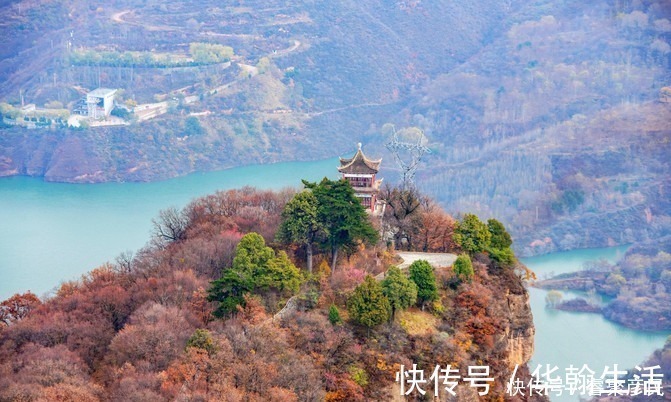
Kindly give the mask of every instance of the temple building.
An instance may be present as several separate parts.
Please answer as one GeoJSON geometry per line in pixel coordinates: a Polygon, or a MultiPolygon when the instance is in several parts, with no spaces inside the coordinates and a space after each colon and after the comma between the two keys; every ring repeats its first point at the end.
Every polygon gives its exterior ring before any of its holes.
{"type": "Polygon", "coordinates": [[[357,153],[351,158],[340,158],[341,165],[338,169],[344,179],[348,181],[354,189],[356,197],[360,199],[363,205],[370,213],[377,214],[382,213],[384,205],[377,198],[382,179],[377,180],[376,175],[378,172],[381,159],[375,160],[368,159],[361,150],[361,143],[359,143],[357,153]]]}

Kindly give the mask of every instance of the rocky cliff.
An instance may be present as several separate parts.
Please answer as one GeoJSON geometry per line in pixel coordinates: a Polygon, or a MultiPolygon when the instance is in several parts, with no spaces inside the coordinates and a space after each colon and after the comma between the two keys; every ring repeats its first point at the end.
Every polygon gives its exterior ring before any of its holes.
{"type": "Polygon", "coordinates": [[[528,363],[533,355],[534,351],[534,342],[535,328],[533,324],[533,318],[529,302],[529,295],[526,293],[519,295],[507,293],[504,298],[506,300],[510,315],[509,326],[507,326],[504,333],[508,343],[508,347],[506,349],[508,353],[508,362],[509,366],[522,365],[528,363]]]}

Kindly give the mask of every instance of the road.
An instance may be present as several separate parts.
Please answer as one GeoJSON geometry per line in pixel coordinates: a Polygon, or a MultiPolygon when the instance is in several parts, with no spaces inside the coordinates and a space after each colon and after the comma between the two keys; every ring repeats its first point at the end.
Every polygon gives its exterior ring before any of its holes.
{"type": "MultiPolygon", "coordinates": [[[[397,265],[400,269],[405,270],[415,261],[420,260],[426,260],[437,270],[451,267],[457,259],[457,255],[449,253],[435,253],[413,252],[397,252],[397,255],[403,259],[403,262],[397,265]]],[[[375,277],[378,281],[384,279],[386,271],[379,274],[375,277]]]]}
{"type": "Polygon", "coordinates": [[[413,252],[396,252],[403,260],[403,262],[397,266],[402,269],[409,267],[414,261],[421,260],[427,260],[433,267],[438,268],[451,267],[457,259],[457,255],[449,253],[435,253],[413,252]]]}

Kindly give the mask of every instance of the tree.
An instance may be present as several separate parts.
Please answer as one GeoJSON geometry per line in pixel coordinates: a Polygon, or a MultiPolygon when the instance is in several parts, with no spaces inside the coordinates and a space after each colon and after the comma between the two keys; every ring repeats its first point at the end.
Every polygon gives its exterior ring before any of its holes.
{"type": "Polygon", "coordinates": [[[128,119],[131,114],[131,113],[128,109],[121,107],[116,107],[111,111],[111,115],[114,116],[124,119],[128,119]]]}
{"type": "Polygon", "coordinates": [[[487,250],[491,258],[498,262],[502,266],[509,267],[515,264],[516,259],[514,253],[511,248],[512,240],[510,235],[501,222],[495,219],[488,219],[487,224],[488,230],[491,236],[490,245],[487,250]]]}
{"type": "Polygon", "coordinates": [[[318,218],[324,227],[326,235],[322,245],[329,248],[331,252],[331,271],[335,270],[339,250],[343,248],[351,249],[361,241],[371,243],[377,242],[378,234],[371,224],[363,206],[356,196],[349,182],[343,179],[335,181],[324,178],[319,184],[303,182],[306,187],[311,189],[317,200],[318,218]]]}
{"type": "Polygon", "coordinates": [[[385,278],[381,283],[384,295],[388,298],[391,309],[390,321],[394,319],[397,310],[405,309],[413,305],[417,300],[418,289],[416,284],[407,277],[397,266],[391,266],[388,271],[385,278]]]}
{"type": "Polygon", "coordinates": [[[511,248],[499,249],[494,248],[490,247],[488,250],[490,257],[498,262],[503,266],[510,267],[514,265],[516,260],[514,253],[511,248]]]}
{"type": "Polygon", "coordinates": [[[417,236],[417,249],[426,252],[450,252],[458,248],[454,241],[454,232],[457,222],[437,205],[432,202],[423,202],[421,214],[421,224],[417,236]]]}
{"type": "Polygon", "coordinates": [[[413,249],[414,239],[418,236],[422,226],[421,211],[420,207],[424,201],[418,191],[413,187],[403,189],[385,185],[380,198],[385,201],[387,205],[386,212],[386,220],[391,224],[396,246],[400,249],[404,241],[408,250],[413,249]]]}
{"type": "Polygon", "coordinates": [[[557,306],[562,300],[562,294],[560,291],[554,290],[550,290],[547,294],[545,299],[546,303],[546,305],[553,308],[557,306]]]}
{"type": "Polygon", "coordinates": [[[196,348],[204,350],[209,354],[207,355],[212,355],[216,353],[217,349],[211,334],[209,330],[203,329],[197,329],[194,333],[188,340],[186,344],[186,349],[191,348],[196,348]]]}
{"type": "Polygon", "coordinates": [[[201,125],[199,119],[194,116],[190,116],[185,120],[184,127],[184,135],[189,136],[196,136],[201,135],[205,133],[205,131],[201,125]]]}
{"type": "Polygon", "coordinates": [[[613,293],[616,294],[622,287],[626,285],[627,281],[626,280],[621,274],[614,272],[610,274],[609,274],[605,282],[607,286],[613,288],[613,293]]]}
{"type": "Polygon", "coordinates": [[[471,281],[474,275],[474,271],[470,257],[468,254],[462,254],[457,257],[453,267],[453,270],[458,279],[463,282],[466,281],[471,281]]]}
{"type": "Polygon", "coordinates": [[[184,212],[180,211],[173,207],[160,211],[158,219],[153,219],[152,223],[154,227],[154,237],[160,241],[158,242],[169,242],[183,240],[186,236],[186,230],[188,223],[188,219],[184,212]]]}
{"type": "Polygon", "coordinates": [[[218,301],[219,305],[213,314],[218,317],[222,317],[236,311],[238,305],[245,307],[245,295],[256,294],[263,292],[274,291],[286,296],[292,295],[298,291],[301,281],[300,272],[289,260],[285,252],[280,252],[276,255],[275,251],[265,245],[263,237],[256,233],[251,232],[243,237],[237,247],[232,267],[225,270],[221,278],[212,282],[208,294],[208,301],[218,301]]]}
{"type": "Polygon", "coordinates": [[[491,235],[487,226],[474,214],[466,214],[462,220],[457,226],[454,237],[456,242],[460,245],[462,249],[472,255],[483,251],[490,245],[491,235]]]}
{"type": "Polygon", "coordinates": [[[489,219],[487,222],[487,226],[491,236],[490,246],[497,249],[502,250],[511,247],[512,243],[511,237],[501,222],[495,219],[489,219]]]}
{"type": "Polygon", "coordinates": [[[417,302],[421,305],[423,310],[426,303],[437,300],[438,296],[437,285],[433,267],[425,260],[417,260],[412,263],[409,268],[409,278],[417,285],[417,302]]]}
{"type": "Polygon", "coordinates": [[[170,365],[171,361],[181,354],[190,336],[195,330],[187,318],[189,313],[174,306],[167,306],[154,302],[145,304],[133,312],[128,323],[123,327],[123,331],[117,332],[109,345],[108,358],[120,367],[126,362],[133,363],[139,361],[146,362],[148,370],[163,371],[170,365]]]}
{"type": "Polygon", "coordinates": [[[309,191],[304,191],[295,195],[286,205],[282,214],[282,221],[277,236],[278,240],[285,243],[294,243],[305,247],[308,272],[312,273],[313,247],[313,243],[317,240],[318,236],[325,233],[324,225],[318,218],[318,204],[317,199],[313,193],[309,191]]]}
{"type": "Polygon", "coordinates": [[[29,291],[23,294],[15,294],[8,299],[3,301],[0,304],[0,322],[8,326],[13,323],[19,321],[27,316],[30,312],[42,303],[36,295],[29,291]]]}
{"type": "Polygon", "coordinates": [[[359,324],[365,326],[369,329],[382,323],[389,319],[390,307],[389,301],[383,293],[382,287],[371,275],[367,275],[363,283],[358,286],[348,300],[348,311],[352,319],[359,324]]]}
{"type": "Polygon", "coordinates": [[[329,307],[328,318],[329,322],[333,325],[337,325],[341,323],[342,321],[341,317],[340,316],[338,308],[333,304],[329,307]]]}
{"type": "Polygon", "coordinates": [[[200,42],[195,42],[189,44],[189,52],[193,58],[195,63],[200,64],[208,64],[225,62],[230,60],[234,53],[232,48],[230,47],[217,44],[204,43],[200,42]]]}

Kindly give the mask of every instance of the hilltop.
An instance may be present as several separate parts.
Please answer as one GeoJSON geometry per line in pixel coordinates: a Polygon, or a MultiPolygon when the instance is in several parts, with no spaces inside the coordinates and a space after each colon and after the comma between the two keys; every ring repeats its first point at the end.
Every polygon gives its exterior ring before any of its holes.
{"type": "MultiPolygon", "coordinates": [[[[28,292],[0,304],[0,400],[60,399],[125,401],[191,399],[208,400],[337,401],[388,400],[400,392],[394,374],[415,364],[430,373],[437,366],[453,365],[465,378],[467,365],[489,366],[491,380],[488,395],[481,396],[463,379],[455,390],[461,400],[501,400],[514,367],[519,364],[516,377],[527,383],[530,379],[526,364],[533,353],[534,326],[523,281],[524,267],[514,262],[504,263],[490,258],[487,253],[461,254],[452,267],[433,267],[419,260],[409,266],[409,277],[392,267],[393,251],[372,237],[364,242],[345,243],[343,250],[347,255],[332,271],[326,261],[328,250],[320,247],[314,272],[298,269],[304,258],[298,243],[274,243],[289,223],[293,203],[302,204],[311,193],[273,192],[247,188],[213,194],[194,201],[181,211],[165,210],[156,217],[154,238],[135,255],[123,254],[114,262],[99,267],[77,281],[63,283],[53,297],[41,301],[28,292]],[[370,276],[387,271],[380,283],[370,276]]],[[[341,208],[360,213],[359,224],[373,226],[358,200],[341,208]]],[[[453,232],[440,235],[443,244],[452,244],[444,251],[461,252],[453,232]]],[[[416,218],[450,218],[442,210],[416,211],[416,218]]],[[[484,228],[493,240],[502,238],[504,231],[484,228]]],[[[545,400],[537,397],[518,397],[509,400],[545,400]]],[[[422,388],[432,393],[432,382],[422,388]]],[[[491,240],[492,247],[507,246],[491,240]]],[[[353,191],[347,186],[348,197],[354,198],[353,191]]],[[[430,242],[433,249],[441,242],[430,242]]]]}

